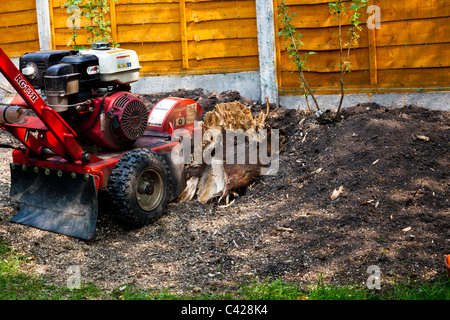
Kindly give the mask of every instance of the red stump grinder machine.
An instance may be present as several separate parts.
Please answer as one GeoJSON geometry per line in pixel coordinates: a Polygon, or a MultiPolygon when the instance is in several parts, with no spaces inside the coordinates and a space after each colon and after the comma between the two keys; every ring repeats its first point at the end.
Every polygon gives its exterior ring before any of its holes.
{"type": "Polygon", "coordinates": [[[26,53],[20,57],[18,69],[0,47],[0,71],[16,91],[17,95],[5,96],[0,104],[0,127],[8,132],[18,140],[18,145],[1,145],[12,148],[11,179],[11,197],[20,203],[20,211],[10,221],[86,240],[94,238],[98,218],[99,194],[103,195],[109,211],[126,226],[139,228],[158,218],[166,209],[168,202],[178,197],[185,187],[184,164],[173,160],[172,154],[180,145],[180,139],[173,136],[174,129],[182,128],[191,136],[194,131],[194,123],[201,115],[202,109],[194,100],[171,97],[162,99],[150,111],[139,96],[130,92],[132,83],[138,80],[140,67],[136,51],[112,48],[106,43],[94,43],[89,50],[55,50],[26,53]]]}

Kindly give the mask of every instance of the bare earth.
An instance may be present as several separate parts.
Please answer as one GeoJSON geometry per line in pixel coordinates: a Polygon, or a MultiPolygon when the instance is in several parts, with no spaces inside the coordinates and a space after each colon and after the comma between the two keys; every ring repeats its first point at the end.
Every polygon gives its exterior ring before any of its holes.
{"type": "MultiPolygon", "coordinates": [[[[235,286],[247,279],[273,277],[308,285],[316,282],[321,275],[327,283],[348,284],[365,284],[368,277],[367,268],[372,265],[380,267],[382,285],[403,278],[430,280],[445,273],[444,256],[450,253],[449,166],[450,116],[448,112],[431,111],[411,106],[395,109],[374,105],[358,105],[343,111],[341,123],[331,125],[293,110],[271,107],[271,114],[268,121],[273,128],[280,130],[282,146],[278,174],[264,177],[241,192],[230,206],[215,202],[208,204],[194,202],[170,204],[166,215],[153,224],[138,230],[127,230],[116,224],[106,212],[100,212],[96,237],[91,241],[85,241],[16,224],[9,221],[17,212],[19,206],[9,198],[9,177],[10,149],[0,149],[0,240],[29,256],[29,270],[40,274],[52,283],[64,286],[69,276],[68,267],[79,266],[83,280],[111,290],[130,284],[149,289],[169,288],[178,292],[206,291],[235,286]],[[333,201],[330,194],[342,186],[342,193],[333,201]]],[[[216,103],[238,101],[250,106],[255,113],[266,107],[240,96],[238,92],[207,93],[200,89],[143,96],[149,107],[168,95],[195,99],[208,112],[216,103]]],[[[2,144],[14,140],[3,131],[0,136],[2,144]]]]}

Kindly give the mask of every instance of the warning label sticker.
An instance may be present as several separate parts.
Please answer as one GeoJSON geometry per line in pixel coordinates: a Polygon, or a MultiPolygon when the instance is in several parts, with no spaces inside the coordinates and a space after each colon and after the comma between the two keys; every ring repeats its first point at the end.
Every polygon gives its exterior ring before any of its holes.
{"type": "Polygon", "coordinates": [[[178,101],[176,100],[166,98],[157,103],[155,107],[153,109],[150,116],[148,121],[148,125],[153,126],[161,127],[165,118],[167,114],[170,110],[178,101]]]}
{"type": "Polygon", "coordinates": [[[124,55],[122,56],[117,56],[116,58],[117,66],[119,69],[123,68],[127,68],[132,66],[130,55],[124,55]]]}

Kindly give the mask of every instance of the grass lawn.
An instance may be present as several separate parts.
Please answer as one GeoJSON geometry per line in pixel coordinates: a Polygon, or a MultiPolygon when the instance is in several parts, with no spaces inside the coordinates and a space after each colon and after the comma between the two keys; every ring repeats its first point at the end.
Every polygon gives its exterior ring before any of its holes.
{"type": "Polygon", "coordinates": [[[302,287],[295,283],[287,283],[278,279],[253,280],[246,283],[239,284],[239,289],[208,293],[193,293],[189,295],[181,295],[165,290],[156,291],[152,290],[143,290],[131,285],[111,290],[105,290],[92,283],[82,283],[79,289],[70,289],[65,286],[61,287],[53,285],[40,276],[27,269],[27,257],[22,253],[13,251],[7,244],[0,242],[0,300],[450,300],[450,278],[444,275],[431,283],[417,281],[403,282],[391,285],[381,290],[370,290],[364,286],[338,286],[326,284],[321,280],[307,288],[302,287]]]}

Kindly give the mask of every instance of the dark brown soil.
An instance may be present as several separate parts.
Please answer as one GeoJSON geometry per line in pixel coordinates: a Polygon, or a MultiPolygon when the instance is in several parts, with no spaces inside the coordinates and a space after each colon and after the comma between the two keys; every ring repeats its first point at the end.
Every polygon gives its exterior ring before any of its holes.
{"type": "MultiPolygon", "coordinates": [[[[372,104],[362,104],[343,110],[339,123],[323,124],[319,119],[291,109],[271,107],[268,121],[272,128],[280,130],[281,144],[280,167],[277,174],[263,177],[249,187],[228,207],[220,203],[202,204],[196,201],[170,204],[166,215],[153,224],[138,230],[126,230],[113,222],[105,212],[100,213],[96,238],[88,242],[8,222],[17,211],[18,205],[9,199],[9,171],[10,151],[3,149],[0,155],[2,171],[0,179],[0,240],[29,255],[30,268],[57,284],[64,284],[68,277],[68,266],[80,266],[82,279],[110,289],[132,283],[145,288],[169,288],[181,292],[216,290],[252,278],[278,277],[307,285],[314,284],[321,276],[325,281],[341,284],[365,284],[369,276],[366,269],[372,265],[380,267],[382,286],[395,280],[408,279],[432,280],[445,273],[444,256],[450,253],[449,166],[450,116],[448,112],[434,111],[410,106],[394,109],[372,104]],[[331,198],[332,192],[342,187],[342,192],[335,200],[331,198]]],[[[267,107],[240,96],[238,92],[208,93],[199,89],[192,91],[180,90],[174,92],[143,96],[149,107],[166,96],[191,98],[199,102],[206,113],[218,103],[239,100],[256,112],[267,107]]],[[[2,141],[10,138],[2,132],[2,141]]]]}

